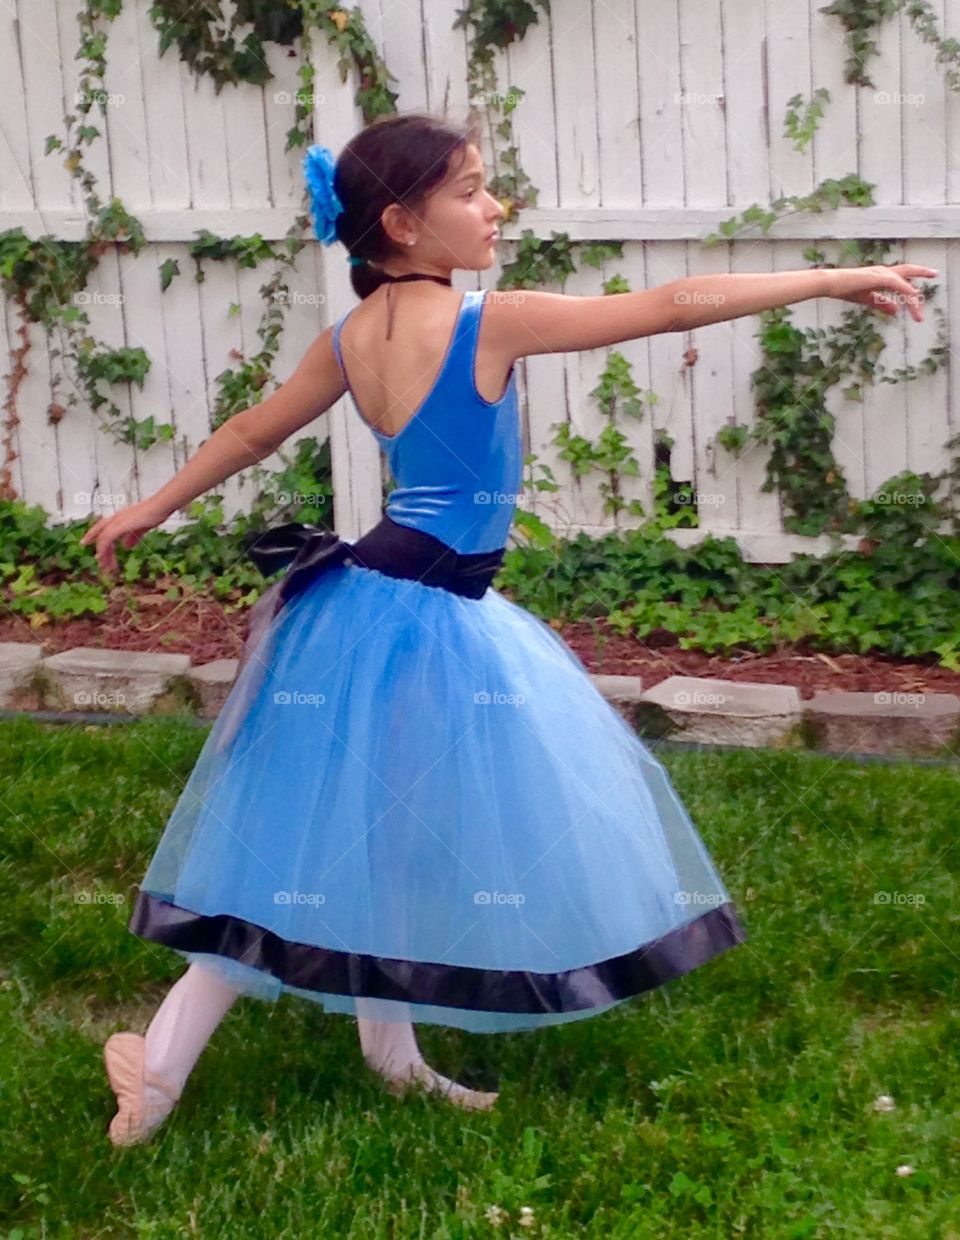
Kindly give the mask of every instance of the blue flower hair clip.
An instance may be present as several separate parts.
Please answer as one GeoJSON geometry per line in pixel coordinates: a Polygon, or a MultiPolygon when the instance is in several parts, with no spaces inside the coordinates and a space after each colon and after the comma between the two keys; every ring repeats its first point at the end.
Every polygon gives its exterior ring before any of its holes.
{"type": "Polygon", "coordinates": [[[310,192],[315,234],[320,241],[328,246],[337,240],[336,229],[336,219],[345,209],[334,188],[334,178],[336,163],[332,150],[328,147],[312,144],[306,151],[303,161],[303,172],[310,192]]]}

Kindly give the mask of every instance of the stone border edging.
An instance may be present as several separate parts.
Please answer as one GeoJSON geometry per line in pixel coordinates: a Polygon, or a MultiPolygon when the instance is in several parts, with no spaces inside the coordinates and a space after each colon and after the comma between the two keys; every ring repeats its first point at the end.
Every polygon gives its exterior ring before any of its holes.
{"type": "MultiPolygon", "coordinates": [[[[641,737],[699,744],[815,750],[910,757],[960,755],[960,699],[957,695],[821,691],[805,702],[793,686],[672,675],[645,692],[638,676],[588,674],[599,692],[641,737]]],[[[0,709],[27,711],[52,710],[80,715],[90,711],[134,717],[185,713],[202,721],[216,718],[235,680],[239,660],[226,657],[195,666],[188,655],[115,650],[81,647],[44,657],[40,644],[0,641],[0,709]]]]}

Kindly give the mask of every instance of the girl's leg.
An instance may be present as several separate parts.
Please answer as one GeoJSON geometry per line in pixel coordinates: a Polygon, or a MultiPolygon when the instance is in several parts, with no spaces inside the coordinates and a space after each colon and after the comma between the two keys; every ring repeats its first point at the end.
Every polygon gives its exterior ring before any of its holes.
{"type": "Polygon", "coordinates": [[[359,1015],[363,1011],[368,1011],[372,1005],[362,998],[357,998],[356,1003],[358,1028],[362,1052],[367,1063],[373,1070],[389,1078],[411,1076],[413,1069],[425,1062],[419,1049],[411,1022],[379,1020],[359,1015]]]}
{"type": "MultiPolygon", "coordinates": [[[[187,969],[173,985],[157,1010],[145,1034],[145,1070],[168,1082],[180,1091],[213,1032],[240,993],[192,962],[187,969]]],[[[147,1125],[152,1129],[164,1119],[175,1104],[162,1091],[146,1086],[147,1125]]]]}
{"type": "Polygon", "coordinates": [[[387,1080],[399,1082],[419,1081],[430,1091],[440,1092],[457,1104],[470,1108],[486,1108],[493,1105],[498,1095],[470,1089],[440,1074],[426,1063],[418,1046],[412,1023],[408,1021],[384,1021],[361,1015],[373,1006],[358,996],[356,1003],[358,1029],[362,1052],[368,1065],[387,1080]]]}

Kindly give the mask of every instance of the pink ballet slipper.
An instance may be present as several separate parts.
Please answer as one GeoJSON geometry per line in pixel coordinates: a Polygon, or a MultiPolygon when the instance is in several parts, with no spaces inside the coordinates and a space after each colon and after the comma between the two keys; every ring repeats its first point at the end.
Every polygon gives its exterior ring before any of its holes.
{"type": "Polygon", "coordinates": [[[149,1085],[168,1096],[176,1105],[181,1095],[172,1085],[151,1073],[146,1072],[144,1063],[145,1040],[142,1035],[130,1032],[118,1032],[106,1039],[103,1050],[104,1060],[111,1087],[117,1098],[118,1111],[111,1121],[108,1132],[111,1142],[119,1147],[146,1142],[158,1124],[148,1127],[145,1088],[149,1085]]]}

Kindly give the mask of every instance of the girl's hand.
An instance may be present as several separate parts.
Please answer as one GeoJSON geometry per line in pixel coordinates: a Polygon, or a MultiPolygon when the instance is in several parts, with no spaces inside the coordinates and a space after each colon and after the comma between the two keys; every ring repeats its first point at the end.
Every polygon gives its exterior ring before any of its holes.
{"type": "Polygon", "coordinates": [[[102,570],[108,573],[116,572],[118,565],[113,544],[119,539],[128,550],[136,545],[149,530],[162,523],[168,514],[159,511],[147,500],[128,506],[113,514],[99,519],[80,539],[81,547],[96,541],[96,558],[102,570]]]}
{"type": "Polygon", "coordinates": [[[890,266],[882,265],[831,269],[831,289],[830,296],[869,306],[889,315],[896,315],[897,305],[905,305],[918,323],[923,319],[923,294],[913,287],[909,278],[938,275],[938,270],[912,264],[899,264],[890,266]]]}

